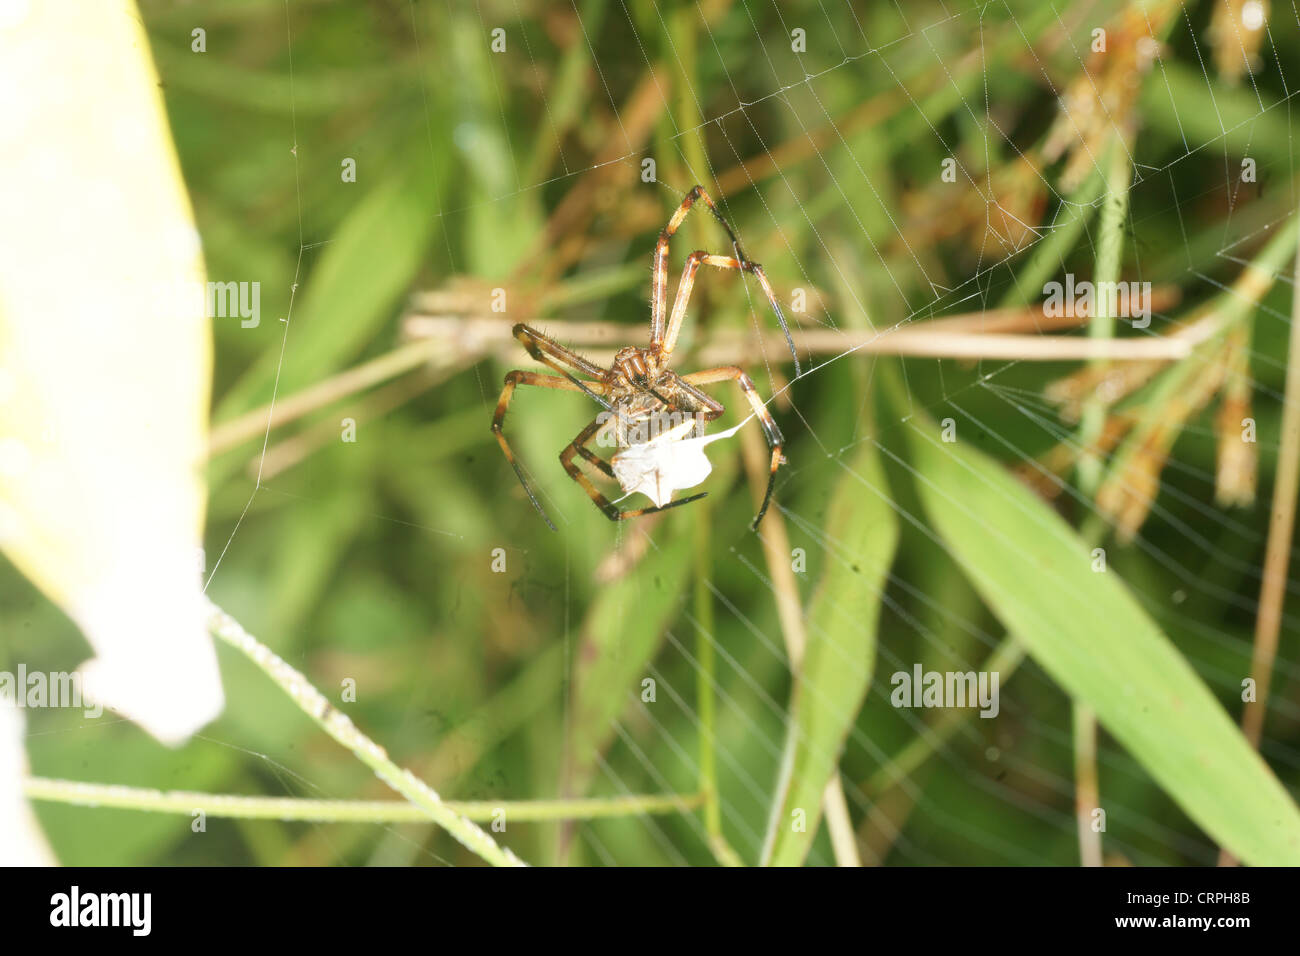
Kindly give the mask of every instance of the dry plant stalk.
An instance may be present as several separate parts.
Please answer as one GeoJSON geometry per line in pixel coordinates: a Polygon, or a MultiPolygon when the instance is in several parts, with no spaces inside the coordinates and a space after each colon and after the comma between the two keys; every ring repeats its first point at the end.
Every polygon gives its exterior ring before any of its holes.
{"type": "Polygon", "coordinates": [[[1099,33],[1092,33],[1092,53],[1083,70],[1070,84],[1061,96],[1061,112],[1050,130],[1042,150],[1043,159],[1049,164],[1068,154],[1066,166],[1060,178],[1060,188],[1068,193],[1078,188],[1100,160],[1118,129],[1124,142],[1131,142],[1136,123],[1135,108],[1144,75],[1150,71],[1162,47],[1157,37],[1162,36],[1169,21],[1182,6],[1172,0],[1163,0],[1158,3],[1128,6],[1099,33]]]}
{"type": "Polygon", "coordinates": [[[1147,518],[1159,491],[1160,479],[1169,451],[1186,422],[1208,403],[1221,386],[1227,374],[1225,356],[1221,352],[1210,361],[1202,374],[1192,376],[1185,391],[1170,397],[1161,410],[1159,422],[1143,435],[1122,468],[1107,474],[1095,498],[1098,512],[1114,524],[1117,540],[1127,544],[1134,538],[1147,518]]]}
{"type": "Polygon", "coordinates": [[[1260,50],[1267,31],[1266,27],[1270,13],[1268,0],[1218,0],[1213,6],[1209,35],[1215,67],[1221,77],[1229,83],[1238,83],[1243,75],[1256,72],[1261,64],[1260,50]]]}
{"type": "Polygon", "coordinates": [[[1165,367],[1166,363],[1155,361],[1139,361],[1113,366],[1090,366],[1051,383],[1044,390],[1044,397],[1050,402],[1060,405],[1059,413],[1062,420],[1071,423],[1078,422],[1082,414],[1083,405],[1090,399],[1099,399],[1108,406],[1114,405],[1146,384],[1165,367]]]}
{"type": "MultiPolygon", "coordinates": [[[[1191,356],[1196,340],[1189,336],[1163,336],[1091,339],[1068,335],[1019,334],[979,331],[979,326],[988,324],[987,313],[972,313],[959,317],[907,323],[889,329],[873,330],[823,328],[791,332],[800,354],[838,356],[853,353],[960,359],[995,359],[1037,361],[1072,361],[1101,358],[1117,361],[1178,361],[1191,356]],[[951,329],[940,325],[958,318],[969,322],[970,331],[951,329]]],[[[437,339],[448,347],[480,345],[488,355],[513,356],[516,346],[510,331],[516,322],[496,316],[489,318],[464,313],[452,315],[416,313],[406,318],[404,332],[410,339],[437,339]]],[[[704,365],[737,364],[744,366],[789,358],[784,338],[779,331],[756,336],[750,329],[713,329],[698,337],[693,350],[697,362],[704,365]]],[[[627,324],[610,322],[550,322],[532,319],[543,331],[559,328],[556,337],[598,363],[609,363],[616,350],[613,345],[627,337],[627,324]]],[[[1028,328],[1042,322],[1041,308],[1019,310],[1028,328]]]]}
{"type": "MultiPolygon", "coordinates": [[[[807,641],[803,609],[796,576],[789,559],[791,544],[782,513],[777,509],[770,513],[760,535],[788,658],[792,677],[800,672],[807,641]]],[[[850,818],[842,781],[837,767],[823,791],[822,804],[835,858],[839,866],[862,866],[850,818]]],[[[746,429],[742,436],[742,454],[755,502],[761,501],[766,483],[767,455],[756,432],[746,429]]]]}
{"type": "Polygon", "coordinates": [[[1215,488],[1216,502],[1225,507],[1245,507],[1254,504],[1256,490],[1258,461],[1256,442],[1247,439],[1246,429],[1251,427],[1251,381],[1249,371],[1249,330],[1244,325],[1232,330],[1225,345],[1227,372],[1220,404],[1215,422],[1217,437],[1217,454],[1215,488]]]}

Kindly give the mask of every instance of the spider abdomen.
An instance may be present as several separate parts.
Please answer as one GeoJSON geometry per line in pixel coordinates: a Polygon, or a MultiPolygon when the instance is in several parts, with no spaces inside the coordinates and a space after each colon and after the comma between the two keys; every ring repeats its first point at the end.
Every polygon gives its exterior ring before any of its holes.
{"type": "Polygon", "coordinates": [[[599,414],[596,419],[610,425],[605,433],[611,440],[606,443],[619,448],[625,448],[649,442],[671,433],[686,437],[697,437],[703,434],[709,418],[700,410],[691,405],[670,404],[651,392],[634,390],[612,402],[612,408],[599,414]]]}

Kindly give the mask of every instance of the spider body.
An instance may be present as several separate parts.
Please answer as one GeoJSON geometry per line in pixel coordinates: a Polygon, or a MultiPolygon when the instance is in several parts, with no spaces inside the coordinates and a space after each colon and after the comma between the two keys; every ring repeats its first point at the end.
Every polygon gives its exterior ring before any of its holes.
{"type": "MultiPolygon", "coordinates": [[[[652,350],[624,349],[633,353],[627,360],[629,367],[620,366],[617,358],[607,377],[609,411],[597,416],[598,421],[611,423],[612,442],[601,442],[625,448],[652,440],[692,417],[696,425],[685,437],[697,437],[703,434],[705,425],[722,414],[725,407],[685,382],[674,372],[662,366],[652,350]]],[[[597,441],[606,437],[598,431],[597,441]]]]}
{"type": "Polygon", "coordinates": [[[660,356],[651,350],[634,347],[626,347],[618,351],[607,375],[607,381],[611,386],[628,387],[655,387],[663,376],[663,370],[660,360],[660,356]]]}
{"type": "Polygon", "coordinates": [[[773,492],[776,471],[782,462],[783,437],[747,374],[737,366],[726,366],[680,375],[668,364],[677,340],[698,268],[703,265],[749,272],[757,278],[784,331],[799,375],[799,364],[784,316],[761,266],[746,258],[734,233],[700,185],[690,191],[657,240],[653,263],[650,342],[649,347],[623,347],[606,370],[524,324],[515,325],[513,333],[533,358],[561,374],[551,375],[515,370],[507,373],[491,428],[529,498],[548,525],[555,530],[504,436],[503,422],[515,389],[519,384],[586,393],[605,409],[559,454],[561,464],[606,516],[616,521],[671,508],[703,498],[705,492],[655,506],[626,511],[605,497],[574,459],[580,457],[605,478],[616,480],[612,466],[588,447],[593,442],[625,449],[654,439],[672,430],[675,437],[701,437],[707,424],[725,413],[725,406],[702,391],[700,386],[735,381],[761,422],[772,456],[766,493],[752,526],[756,528],[766,511],[773,492]],[[670,315],[666,311],[666,271],[669,240],[696,201],[703,201],[726,230],[735,253],[734,258],[697,251],[688,255],[670,315]],[[693,419],[695,424],[680,434],[675,429],[693,419]]]}

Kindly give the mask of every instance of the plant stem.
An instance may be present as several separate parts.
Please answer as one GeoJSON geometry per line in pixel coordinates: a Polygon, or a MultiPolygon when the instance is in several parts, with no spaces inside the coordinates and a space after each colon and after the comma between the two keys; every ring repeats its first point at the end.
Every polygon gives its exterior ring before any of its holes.
{"type": "MultiPolygon", "coordinates": [[[[1098,251],[1093,275],[1094,295],[1092,313],[1088,327],[1088,338],[1095,340],[1114,339],[1115,317],[1111,312],[1112,300],[1100,290],[1111,288],[1119,279],[1131,170],[1126,152],[1116,142],[1107,157],[1106,194],[1099,226],[1098,251]]],[[[1081,450],[1078,465],[1079,488],[1085,497],[1092,497],[1100,484],[1103,466],[1095,447],[1104,427],[1109,408],[1101,397],[1094,395],[1083,404],[1079,436],[1081,450]]],[[[1094,367],[1106,365],[1105,359],[1094,359],[1091,363],[1094,367]]]]}
{"type": "Polygon", "coordinates": [[[451,834],[458,842],[489,863],[499,866],[521,866],[526,865],[508,849],[501,847],[478,826],[450,808],[435,791],[409,771],[400,768],[389,758],[385,750],[360,731],[347,716],[337,709],[299,672],[246,631],[236,620],[206,598],[209,630],[217,637],[244,654],[286,692],[290,699],[339,743],[350,750],[381,779],[451,834]]]}
{"type": "MultiPolygon", "coordinates": [[[[211,817],[228,818],[381,823],[427,822],[431,814],[420,806],[403,801],[280,798],[179,791],[170,791],[34,777],[24,780],[23,791],[29,799],[84,806],[182,814],[200,811],[211,817]]],[[[443,806],[468,820],[487,822],[502,814],[507,822],[537,822],[570,819],[592,819],[647,814],[661,815],[687,811],[702,803],[701,794],[678,795],[669,794],[549,801],[448,801],[443,806]]]]}
{"type": "MultiPolygon", "coordinates": [[[[1127,151],[1117,137],[1104,160],[1106,164],[1104,176],[1105,196],[1099,224],[1098,249],[1093,278],[1095,292],[1088,334],[1093,341],[1114,339],[1115,319],[1111,307],[1117,303],[1101,290],[1114,289],[1120,277],[1125,222],[1127,218],[1132,171],[1127,151]]],[[[1081,864],[1085,866],[1102,866],[1101,832],[1092,825],[1093,811],[1100,806],[1099,778],[1096,760],[1097,719],[1092,707],[1081,701],[1073,701],[1076,818],[1081,864]]],[[[1080,455],[1077,465],[1079,490],[1086,499],[1094,499],[1101,482],[1104,467],[1097,449],[1110,411],[1102,395],[1092,395],[1083,403],[1079,434],[1080,455]]],[[[1097,359],[1089,363],[1095,367],[1107,364],[1105,360],[1097,359]]]]}
{"type": "MultiPolygon", "coordinates": [[[[1245,705],[1242,716],[1242,730],[1251,745],[1259,749],[1278,644],[1294,526],[1297,491],[1300,486],[1300,291],[1300,250],[1298,246],[1292,291],[1292,304],[1279,453],[1275,474],[1269,530],[1262,572],[1250,672],[1256,683],[1256,700],[1245,705]]],[[[1236,859],[1224,849],[1220,856],[1219,865],[1236,865],[1236,859]]]]}
{"type": "MultiPolygon", "coordinates": [[[[1176,335],[1095,340],[1069,335],[1049,335],[1036,330],[1048,324],[1040,306],[1033,309],[1004,310],[946,316],[933,320],[904,322],[888,329],[792,329],[792,337],[799,352],[829,357],[892,355],[911,357],[1059,362],[1103,359],[1117,361],[1182,360],[1191,354],[1197,342],[1186,336],[1176,335]],[[1017,318],[1023,319],[1024,334],[987,331],[1017,318]]],[[[518,361],[518,347],[510,332],[515,321],[496,317],[457,317],[417,314],[407,318],[407,333],[437,343],[431,350],[448,350],[460,339],[471,335],[487,355],[518,361]]],[[[743,365],[763,362],[764,355],[781,362],[777,346],[789,355],[782,332],[757,335],[743,329],[722,327],[701,330],[691,346],[699,364],[736,363],[743,365]]],[[[625,326],[616,322],[567,322],[556,335],[568,346],[582,349],[587,358],[607,364],[626,335],[625,326]]]]}
{"type": "MultiPolygon", "coordinates": [[[[790,558],[792,552],[787,527],[780,509],[773,507],[766,516],[760,536],[793,680],[797,678],[802,665],[807,638],[797,580],[790,558]]],[[[822,808],[836,861],[839,866],[862,866],[840,774],[837,768],[828,781],[822,797],[822,808]]],[[[742,436],[742,452],[756,507],[764,495],[770,459],[765,444],[754,430],[748,430],[742,436]]]]}
{"type": "MultiPolygon", "coordinates": [[[[1256,700],[1243,710],[1242,727],[1248,740],[1258,749],[1261,740],[1274,661],[1276,656],[1294,527],[1297,489],[1300,484],[1300,295],[1293,284],[1291,318],[1279,454],[1275,475],[1269,531],[1264,562],[1252,657],[1251,672],[1256,681],[1256,700]]],[[[1300,282],[1300,250],[1297,250],[1295,278],[1300,282]]]]}
{"type": "Polygon", "coordinates": [[[699,725],[699,788],[704,798],[704,820],[707,833],[713,841],[722,836],[720,805],[716,767],[715,720],[715,701],[713,689],[715,677],[715,652],[713,644],[714,616],[712,597],[708,584],[711,577],[711,536],[709,508],[706,500],[697,509],[695,525],[695,548],[694,615],[697,622],[696,656],[697,660],[697,710],[699,725]]]}

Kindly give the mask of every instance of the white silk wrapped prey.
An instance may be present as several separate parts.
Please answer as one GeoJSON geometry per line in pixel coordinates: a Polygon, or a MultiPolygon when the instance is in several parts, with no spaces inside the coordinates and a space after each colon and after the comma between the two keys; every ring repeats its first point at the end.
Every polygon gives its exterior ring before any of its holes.
{"type": "Polygon", "coordinates": [[[638,492],[647,495],[659,508],[670,502],[675,491],[695,487],[704,481],[713,469],[703,450],[710,443],[733,436],[745,422],[717,434],[690,439],[684,438],[695,426],[695,421],[685,421],[649,441],[632,445],[620,451],[611,458],[611,468],[627,496],[638,492]]]}

